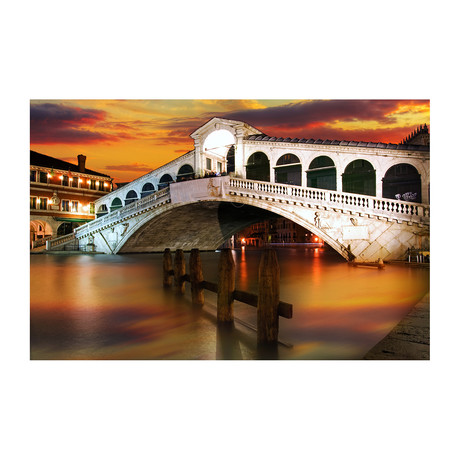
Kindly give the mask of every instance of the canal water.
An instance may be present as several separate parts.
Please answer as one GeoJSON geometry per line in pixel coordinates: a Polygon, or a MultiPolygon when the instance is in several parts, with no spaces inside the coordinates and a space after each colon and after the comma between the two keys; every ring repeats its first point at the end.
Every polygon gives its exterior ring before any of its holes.
{"type": "MultiPolygon", "coordinates": [[[[234,306],[236,321],[233,329],[216,327],[216,295],[205,290],[206,303],[202,309],[192,306],[189,285],[184,297],[180,297],[162,288],[162,254],[101,255],[64,255],[32,255],[30,259],[30,359],[104,359],[127,360],[154,359],[251,359],[266,358],[257,349],[254,328],[256,324],[256,308],[236,302],[234,306]]],[[[279,349],[269,359],[359,359],[389,332],[429,290],[429,270],[398,265],[387,265],[384,270],[350,267],[337,253],[327,248],[278,248],[277,252],[281,274],[280,300],[293,304],[293,319],[280,318],[279,349]]],[[[257,293],[257,276],[261,250],[247,249],[233,251],[237,271],[236,280],[237,289],[257,293]]],[[[219,252],[201,253],[204,279],[216,282],[219,252]]]]}

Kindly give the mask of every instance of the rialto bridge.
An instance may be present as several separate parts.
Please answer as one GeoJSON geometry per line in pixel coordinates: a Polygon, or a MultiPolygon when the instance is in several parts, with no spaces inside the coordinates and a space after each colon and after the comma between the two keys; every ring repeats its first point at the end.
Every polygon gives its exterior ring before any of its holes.
{"type": "Polygon", "coordinates": [[[269,137],[244,122],[214,118],[191,134],[195,144],[194,150],[108,194],[96,202],[97,219],[74,230],[80,247],[110,253],[163,251],[165,247],[188,250],[197,247],[204,250],[216,249],[235,233],[253,223],[278,215],[290,219],[319,236],[348,260],[367,261],[399,259],[409,247],[429,246],[429,146],[422,145],[300,139],[269,137]]]}

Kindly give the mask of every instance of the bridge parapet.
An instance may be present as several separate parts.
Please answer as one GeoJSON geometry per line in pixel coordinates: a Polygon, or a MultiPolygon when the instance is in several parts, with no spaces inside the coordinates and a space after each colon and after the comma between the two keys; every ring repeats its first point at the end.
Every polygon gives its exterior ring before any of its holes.
{"type": "Polygon", "coordinates": [[[105,215],[75,229],[74,233],[77,238],[83,237],[94,231],[96,231],[119,221],[125,219],[142,212],[146,212],[151,209],[161,204],[165,203],[169,200],[170,196],[169,188],[165,188],[123,207],[118,210],[113,211],[105,215]]]}
{"type": "Polygon", "coordinates": [[[419,203],[407,202],[389,199],[378,198],[371,196],[340,192],[329,190],[310,188],[274,183],[256,181],[236,178],[229,178],[228,193],[235,195],[240,195],[248,192],[256,192],[259,197],[275,200],[284,199],[289,203],[309,206],[314,205],[319,206],[326,210],[332,210],[338,212],[349,211],[373,217],[381,217],[403,222],[429,223],[429,205],[424,205],[419,203]]]}

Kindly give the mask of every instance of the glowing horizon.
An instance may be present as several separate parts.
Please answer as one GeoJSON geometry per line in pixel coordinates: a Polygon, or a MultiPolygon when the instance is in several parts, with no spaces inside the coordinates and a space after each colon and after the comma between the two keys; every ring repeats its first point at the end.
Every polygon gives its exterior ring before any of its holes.
{"type": "Polygon", "coordinates": [[[41,153],[74,163],[78,154],[87,155],[87,168],[112,176],[115,182],[129,182],[193,149],[194,145],[190,134],[213,117],[225,118],[244,121],[270,136],[399,143],[420,125],[430,125],[430,104],[427,100],[183,100],[31,100],[30,105],[30,148],[41,153]]]}

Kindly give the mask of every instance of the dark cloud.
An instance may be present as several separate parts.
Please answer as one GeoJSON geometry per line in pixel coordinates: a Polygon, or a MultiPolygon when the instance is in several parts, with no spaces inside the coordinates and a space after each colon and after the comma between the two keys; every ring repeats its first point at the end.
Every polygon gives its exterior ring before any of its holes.
{"type": "MultiPolygon", "coordinates": [[[[176,118],[165,120],[160,127],[171,130],[169,136],[174,136],[178,141],[182,135],[184,141],[194,131],[213,117],[217,117],[244,121],[269,135],[274,135],[282,137],[298,137],[365,141],[398,142],[417,126],[411,126],[403,128],[379,129],[364,129],[356,130],[344,129],[341,124],[347,122],[357,121],[367,122],[372,121],[377,122],[381,125],[387,125],[398,122],[394,112],[403,113],[417,113],[421,111],[421,104],[429,104],[428,100],[315,100],[313,101],[303,101],[259,109],[245,109],[226,112],[207,112],[198,117],[176,118]],[[410,108],[401,110],[402,106],[410,108]]],[[[170,143],[170,139],[162,138],[158,140],[166,144],[170,143]]]]}
{"type": "Polygon", "coordinates": [[[84,109],[76,107],[67,106],[63,104],[45,103],[40,104],[31,104],[30,111],[30,141],[34,144],[55,144],[59,143],[82,144],[86,144],[116,140],[116,137],[100,132],[87,129],[87,128],[95,125],[106,118],[106,112],[94,109],[84,109]]]}
{"type": "MultiPolygon", "coordinates": [[[[304,101],[260,109],[234,111],[226,114],[228,118],[242,120],[261,128],[268,126],[293,127],[301,128],[311,123],[325,122],[329,123],[338,122],[361,121],[377,121],[381,123],[391,123],[397,121],[392,114],[403,102],[405,106],[412,101],[390,100],[317,100],[315,101],[304,101]]],[[[413,101],[417,103],[428,101],[413,101]]]]}

